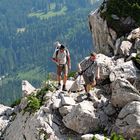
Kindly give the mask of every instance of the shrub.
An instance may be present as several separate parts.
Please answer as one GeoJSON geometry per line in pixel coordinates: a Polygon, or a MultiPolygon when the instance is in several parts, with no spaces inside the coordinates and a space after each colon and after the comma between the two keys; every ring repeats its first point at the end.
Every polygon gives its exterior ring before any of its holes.
{"type": "Polygon", "coordinates": [[[43,105],[43,100],[44,102],[43,98],[49,89],[49,87],[47,86],[41,89],[41,90],[37,92],[36,96],[37,100],[38,98],[40,102],[40,105],[43,105]]]}
{"type": "Polygon", "coordinates": [[[76,73],[76,71],[73,71],[69,73],[68,76],[69,77],[74,77],[76,73]]]}
{"type": "Polygon", "coordinates": [[[27,97],[28,101],[27,108],[26,106],[25,111],[32,113],[36,112],[40,107],[40,100],[36,97],[31,95],[27,97]]]}
{"type": "MultiPolygon", "coordinates": [[[[112,133],[111,136],[110,140],[125,140],[125,138],[121,135],[120,134],[112,133]]],[[[136,140],[136,138],[132,138],[129,140],[136,140]]]]}

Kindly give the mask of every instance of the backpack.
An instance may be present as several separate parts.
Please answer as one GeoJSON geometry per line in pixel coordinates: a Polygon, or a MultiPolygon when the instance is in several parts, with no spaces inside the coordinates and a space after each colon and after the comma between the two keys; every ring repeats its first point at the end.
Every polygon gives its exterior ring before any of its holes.
{"type": "Polygon", "coordinates": [[[136,54],[136,57],[133,57],[132,60],[136,67],[140,70],[140,53],[136,54]]]}

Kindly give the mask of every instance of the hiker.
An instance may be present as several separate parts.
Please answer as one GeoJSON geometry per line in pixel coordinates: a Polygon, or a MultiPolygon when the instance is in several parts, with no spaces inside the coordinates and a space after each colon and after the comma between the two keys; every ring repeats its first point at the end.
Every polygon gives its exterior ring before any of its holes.
{"type": "Polygon", "coordinates": [[[78,73],[83,75],[84,82],[85,80],[85,86],[84,84],[85,91],[87,94],[88,96],[89,94],[89,92],[92,86],[93,88],[96,84],[96,78],[99,79],[100,79],[100,69],[96,60],[96,53],[94,52],[92,53],[91,53],[89,57],[87,57],[78,64],[79,71],[80,72],[78,73]]]}
{"type": "Polygon", "coordinates": [[[57,66],[57,75],[58,85],[58,89],[60,89],[61,85],[61,78],[63,72],[63,83],[62,90],[65,91],[66,91],[66,83],[68,74],[68,70],[72,69],[71,68],[70,54],[68,50],[64,45],[60,44],[59,48],[56,49],[53,55],[53,59],[52,57],[53,62],[55,62],[57,66]]]}

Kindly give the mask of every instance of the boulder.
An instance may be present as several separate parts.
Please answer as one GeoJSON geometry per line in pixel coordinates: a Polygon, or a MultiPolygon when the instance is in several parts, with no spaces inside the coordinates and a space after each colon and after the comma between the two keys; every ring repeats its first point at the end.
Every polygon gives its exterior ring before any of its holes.
{"type": "Polygon", "coordinates": [[[111,102],[113,106],[118,107],[123,107],[128,103],[134,101],[140,101],[140,94],[139,92],[130,82],[123,78],[124,79],[118,79],[112,83],[112,91],[111,102]]]}
{"type": "Polygon", "coordinates": [[[70,129],[73,129],[71,130],[75,131],[80,134],[84,134],[94,131],[98,130],[99,126],[98,116],[97,115],[93,106],[93,103],[92,102],[84,101],[74,106],[70,113],[69,113],[65,116],[63,117],[63,121],[64,125],[70,129]]]}
{"type": "Polygon", "coordinates": [[[118,133],[119,134],[123,134],[123,136],[127,139],[134,138],[139,139],[140,137],[140,102],[138,101],[134,101],[127,104],[127,105],[123,107],[123,108],[119,114],[114,127],[112,131],[114,131],[118,133]]]}

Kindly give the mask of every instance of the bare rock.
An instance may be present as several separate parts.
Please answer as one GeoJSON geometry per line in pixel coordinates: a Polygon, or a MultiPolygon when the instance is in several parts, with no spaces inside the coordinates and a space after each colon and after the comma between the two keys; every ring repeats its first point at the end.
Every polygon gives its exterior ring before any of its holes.
{"type": "Polygon", "coordinates": [[[123,107],[128,103],[134,101],[140,101],[140,94],[136,88],[132,85],[131,84],[130,82],[124,79],[117,79],[116,81],[112,83],[112,93],[111,102],[113,106],[118,107],[123,107]]]}
{"type": "Polygon", "coordinates": [[[98,117],[95,112],[95,110],[93,106],[93,103],[92,102],[84,101],[82,102],[77,105],[73,107],[72,111],[65,116],[63,117],[63,121],[66,127],[68,127],[68,128],[73,130],[74,131],[75,131],[80,134],[85,134],[91,131],[95,131],[99,128],[99,124],[98,117]]]}
{"type": "Polygon", "coordinates": [[[121,111],[119,114],[114,127],[113,130],[114,131],[115,131],[120,134],[124,134],[123,135],[126,139],[136,137],[134,138],[139,139],[140,137],[140,102],[138,101],[135,101],[128,103],[121,111]]]}

